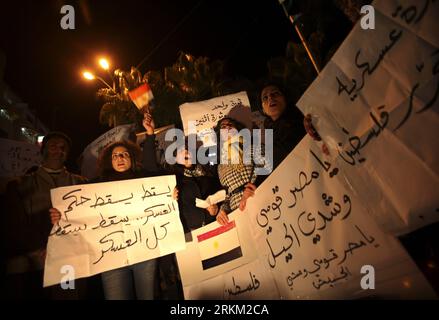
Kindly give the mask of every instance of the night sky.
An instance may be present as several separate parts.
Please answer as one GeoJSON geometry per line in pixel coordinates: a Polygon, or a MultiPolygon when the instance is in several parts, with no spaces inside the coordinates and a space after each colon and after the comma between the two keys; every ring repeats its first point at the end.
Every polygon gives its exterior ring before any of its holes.
{"type": "Polygon", "coordinates": [[[271,57],[283,56],[288,40],[299,41],[277,0],[242,1],[238,0],[226,1],[191,1],[91,0],[70,1],[53,0],[35,1],[27,0],[1,5],[1,33],[0,48],[6,55],[5,81],[17,95],[22,98],[50,130],[60,130],[69,134],[74,142],[72,165],[84,147],[109,128],[99,124],[98,116],[102,103],[95,98],[96,90],[101,86],[99,82],[86,82],[81,76],[81,71],[85,68],[99,72],[105,79],[105,74],[97,65],[97,58],[102,54],[110,59],[113,68],[128,70],[137,65],[150,53],[155,50],[148,60],[139,68],[142,74],[150,70],[160,70],[175,63],[180,50],[195,55],[225,60],[227,72],[232,76],[244,76],[252,80],[265,76],[267,60],[271,57]],[[74,5],[76,17],[76,30],[63,30],[60,26],[61,15],[60,10],[64,4],[74,5]],[[174,30],[161,46],[156,46],[174,30]]]}

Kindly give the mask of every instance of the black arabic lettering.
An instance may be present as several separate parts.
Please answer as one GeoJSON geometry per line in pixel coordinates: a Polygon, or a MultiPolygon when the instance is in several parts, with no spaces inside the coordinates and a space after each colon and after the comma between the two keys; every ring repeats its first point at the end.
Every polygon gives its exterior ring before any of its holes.
{"type": "Polygon", "coordinates": [[[270,205],[268,205],[266,210],[265,208],[260,210],[259,214],[258,214],[256,219],[259,226],[263,228],[267,225],[269,221],[268,218],[268,213],[271,209],[270,205]],[[260,216],[261,217],[265,218],[263,220],[265,221],[261,222],[260,220],[260,216]]]}
{"type": "MultiPolygon", "coordinates": [[[[377,138],[387,125],[388,124],[389,116],[386,111],[381,111],[380,116],[381,122],[377,120],[373,113],[370,111],[370,117],[377,127],[377,129],[373,126],[367,137],[365,141],[361,141],[361,139],[357,136],[353,136],[349,137],[349,142],[352,149],[343,152],[348,155],[349,159],[345,158],[342,152],[338,151],[339,155],[344,161],[351,165],[355,165],[356,161],[355,156],[357,155],[361,155],[360,150],[366,146],[372,138],[377,138]]],[[[349,131],[344,128],[341,129],[345,134],[349,135],[349,131]]],[[[365,158],[361,158],[357,161],[361,163],[365,161],[365,158]]],[[[378,106],[378,110],[382,110],[386,107],[383,105],[379,107],[378,106]]],[[[339,143],[339,147],[343,145],[342,143],[339,143]]]]}
{"type": "Polygon", "coordinates": [[[295,206],[297,202],[297,197],[296,193],[300,193],[303,199],[303,190],[312,183],[312,181],[318,178],[319,177],[319,173],[315,171],[314,170],[311,174],[311,178],[308,180],[307,176],[305,172],[301,171],[299,174],[299,187],[295,187],[294,189],[290,189],[290,193],[292,194],[294,198],[294,202],[289,206],[287,207],[291,208],[295,207],[295,206]]]}
{"type": "Polygon", "coordinates": [[[355,227],[359,232],[364,239],[370,244],[374,242],[375,240],[375,238],[373,236],[367,237],[361,229],[356,225],[355,226],[355,227]]]}
{"type": "Polygon", "coordinates": [[[331,167],[331,163],[330,163],[326,161],[322,161],[310,148],[310,152],[316,160],[322,167],[326,172],[329,172],[330,179],[331,178],[338,174],[339,169],[338,168],[334,168],[330,173],[329,170],[331,167]]]}
{"type": "Polygon", "coordinates": [[[255,275],[251,275],[253,274],[250,272],[249,273],[251,282],[245,289],[241,289],[241,286],[237,285],[235,282],[235,280],[233,276],[232,279],[233,285],[235,290],[227,289],[227,292],[232,295],[236,295],[253,290],[257,290],[258,289],[260,284],[255,275]]]}
{"type": "Polygon", "coordinates": [[[301,270],[297,273],[292,272],[291,275],[290,274],[287,278],[287,283],[290,288],[290,290],[293,290],[293,286],[294,282],[295,279],[302,275],[302,271],[301,270]]]}
{"type": "Polygon", "coordinates": [[[355,242],[349,242],[348,245],[348,249],[344,250],[344,255],[342,260],[338,263],[339,265],[343,263],[346,259],[349,252],[352,256],[353,255],[353,251],[366,245],[366,243],[363,243],[365,242],[361,240],[361,241],[357,243],[355,242]]]}
{"type": "Polygon", "coordinates": [[[357,84],[355,79],[352,79],[352,87],[349,89],[347,89],[347,85],[342,82],[338,77],[337,75],[336,78],[336,79],[338,83],[338,95],[339,95],[344,92],[346,92],[349,97],[351,94],[355,89],[357,84]]]}
{"type": "MultiPolygon", "coordinates": [[[[285,230],[285,235],[284,239],[290,240],[288,246],[283,245],[281,251],[275,254],[268,239],[266,239],[266,241],[270,249],[271,254],[271,258],[269,255],[268,260],[269,264],[273,269],[276,265],[276,258],[283,254],[285,252],[286,254],[289,249],[290,249],[293,244],[293,238],[288,234],[288,230],[286,225],[287,224],[283,223],[285,230]]],[[[289,253],[285,255],[285,259],[287,263],[293,259],[291,258],[293,258],[291,253],[289,253]]]]}
{"type": "Polygon", "coordinates": [[[394,132],[400,128],[406,122],[410,116],[413,108],[413,99],[414,95],[420,84],[418,83],[416,83],[412,89],[409,100],[408,107],[406,114],[402,120],[396,127],[393,131],[394,132]]]}
{"type": "Polygon", "coordinates": [[[341,219],[341,220],[345,220],[350,214],[352,209],[352,204],[349,196],[344,194],[343,199],[344,204],[349,203],[349,208],[346,213],[341,219]]]}
{"type": "Polygon", "coordinates": [[[106,228],[111,226],[116,225],[120,223],[126,223],[130,220],[128,216],[123,217],[113,216],[106,218],[101,214],[103,213],[99,213],[101,217],[101,220],[97,226],[91,228],[94,230],[100,228],[106,228]]]}
{"type": "Polygon", "coordinates": [[[52,232],[48,235],[51,236],[55,235],[58,236],[62,236],[67,235],[73,233],[73,234],[77,234],[78,232],[87,230],[87,224],[83,224],[72,228],[71,229],[72,225],[71,223],[64,225],[60,225],[58,222],[57,227],[53,232],[52,232]]]}
{"type": "Polygon", "coordinates": [[[166,236],[167,234],[167,230],[166,225],[170,224],[170,222],[168,222],[161,225],[160,226],[161,229],[164,229],[164,234],[160,237],[157,236],[157,232],[155,226],[153,228],[154,233],[154,237],[155,239],[153,241],[154,245],[150,246],[149,243],[149,238],[146,239],[146,246],[151,250],[155,249],[157,247],[159,240],[163,240],[166,236]]]}
{"type": "Polygon", "coordinates": [[[280,207],[282,203],[282,198],[278,196],[276,196],[275,200],[276,201],[272,203],[271,207],[273,211],[278,211],[278,215],[275,217],[273,217],[274,220],[278,220],[280,218],[281,214],[281,209],[280,207]]]}
{"type": "Polygon", "coordinates": [[[363,69],[362,76],[362,81],[360,86],[356,89],[356,93],[357,92],[361,91],[365,84],[365,79],[366,75],[372,75],[379,65],[383,59],[386,53],[390,51],[390,50],[397,42],[401,38],[402,34],[402,29],[398,33],[396,29],[393,29],[389,34],[389,39],[391,40],[391,44],[386,45],[381,51],[377,60],[373,66],[370,66],[369,62],[365,62],[361,63],[358,60],[361,53],[361,49],[358,50],[355,59],[355,64],[358,69],[363,69]]]}
{"type": "Polygon", "coordinates": [[[143,224],[144,226],[148,221],[150,216],[151,217],[155,218],[155,217],[168,214],[174,211],[175,211],[175,207],[174,203],[168,203],[167,205],[163,204],[160,204],[149,207],[144,210],[145,213],[147,213],[146,218],[146,219],[143,224]],[[157,211],[153,210],[155,208],[162,207],[166,206],[168,207],[166,208],[156,212],[157,211]]]}
{"type": "MultiPolygon", "coordinates": [[[[106,202],[105,201],[102,197],[98,197],[96,193],[95,195],[95,199],[96,198],[95,204],[90,206],[90,208],[95,208],[98,206],[103,206],[109,204],[114,204],[127,201],[132,199],[133,197],[133,193],[130,194],[132,195],[126,198],[115,201],[112,201],[111,197],[113,196],[111,195],[107,195],[104,197],[108,198],[106,202]]],[[[130,203],[125,203],[128,204],[130,203]]]]}
{"type": "MultiPolygon", "coordinates": [[[[73,199],[71,198],[75,199],[68,205],[67,210],[64,211],[65,214],[73,210],[73,207],[71,206],[75,205],[75,207],[79,206],[92,199],[86,197],[80,196],[80,200],[78,203],[77,195],[73,195],[73,193],[78,192],[83,190],[81,189],[75,189],[63,195],[62,199],[64,200],[73,199]]],[[[68,218],[66,214],[66,219],[68,222],[68,218]]]]}
{"type": "Polygon", "coordinates": [[[101,249],[101,255],[98,260],[92,263],[96,264],[101,261],[105,254],[110,251],[115,252],[126,249],[138,243],[140,243],[139,240],[141,241],[141,231],[139,228],[136,233],[134,230],[135,241],[131,238],[127,238],[124,231],[120,230],[112,232],[106,235],[100,239],[99,243],[104,245],[108,243],[109,247],[105,249],[101,249]],[[116,240],[112,237],[117,234],[120,234],[120,239],[122,239],[118,244],[114,244],[116,240]]]}
{"type": "Polygon", "coordinates": [[[416,25],[424,16],[427,11],[429,6],[430,0],[426,0],[425,2],[424,0],[424,5],[419,15],[417,16],[418,11],[416,6],[411,6],[407,8],[400,14],[401,10],[403,10],[403,6],[399,6],[396,8],[394,13],[392,13],[392,17],[397,17],[399,14],[399,17],[409,25],[414,21],[416,25]]]}
{"type": "Polygon", "coordinates": [[[305,236],[309,236],[313,234],[316,229],[316,222],[315,218],[312,217],[312,213],[308,213],[308,215],[304,210],[299,216],[297,222],[300,232],[305,236]],[[305,214],[306,216],[306,221],[307,223],[312,222],[313,224],[311,228],[307,228],[312,231],[310,231],[306,230],[306,227],[304,231],[304,227],[303,229],[301,225],[302,225],[301,221],[303,220],[302,218],[305,214]]]}
{"type": "MultiPolygon", "coordinates": [[[[425,111],[432,107],[435,103],[439,95],[439,81],[437,81],[436,88],[436,90],[431,100],[427,103],[425,105],[423,108],[416,112],[417,114],[425,111]]],[[[439,72],[439,58],[438,60],[433,67],[432,74],[434,76],[436,76],[439,72]]],[[[439,54],[439,50],[438,50],[433,53],[433,56],[439,54]]]]}
{"type": "Polygon", "coordinates": [[[166,187],[168,187],[168,191],[160,192],[162,193],[157,193],[154,191],[152,191],[156,188],[152,186],[150,190],[146,189],[144,185],[142,183],[142,188],[144,192],[144,196],[143,194],[142,199],[143,200],[146,198],[158,196],[167,194],[166,195],[169,197],[171,197],[171,190],[169,185],[166,187]]]}

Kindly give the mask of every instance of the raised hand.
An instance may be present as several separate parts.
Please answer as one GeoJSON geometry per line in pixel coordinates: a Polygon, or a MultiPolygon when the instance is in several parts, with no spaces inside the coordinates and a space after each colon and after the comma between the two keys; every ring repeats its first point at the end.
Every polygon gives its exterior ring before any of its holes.
{"type": "Polygon", "coordinates": [[[144,114],[144,118],[142,123],[148,135],[152,135],[154,134],[155,124],[152,116],[149,111],[145,111],[144,114]]]}

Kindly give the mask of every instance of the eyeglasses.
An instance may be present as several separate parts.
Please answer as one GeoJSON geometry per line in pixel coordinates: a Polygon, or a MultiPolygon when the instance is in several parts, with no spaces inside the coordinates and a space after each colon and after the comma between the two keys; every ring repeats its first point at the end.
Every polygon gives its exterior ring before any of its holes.
{"type": "Polygon", "coordinates": [[[119,157],[123,159],[129,159],[130,157],[130,156],[129,152],[125,151],[126,152],[114,153],[112,155],[112,160],[117,160],[119,157]]]}

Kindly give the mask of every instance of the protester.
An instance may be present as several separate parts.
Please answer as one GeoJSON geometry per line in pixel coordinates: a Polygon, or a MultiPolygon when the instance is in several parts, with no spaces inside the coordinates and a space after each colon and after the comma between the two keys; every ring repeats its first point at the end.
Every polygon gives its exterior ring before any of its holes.
{"type": "Polygon", "coordinates": [[[59,285],[43,289],[43,279],[47,241],[52,226],[47,213],[51,206],[50,189],[84,183],[86,178],[70,173],[64,166],[71,148],[71,139],[62,132],[51,132],[45,136],[42,142],[41,151],[43,158],[42,164],[33,171],[18,179],[11,181],[8,185],[5,197],[7,212],[4,212],[4,228],[3,232],[4,240],[4,249],[6,256],[6,288],[9,297],[19,299],[75,299],[84,297],[85,289],[83,281],[78,281],[74,290],[62,290],[59,285]]]}
{"type": "MultiPolygon", "coordinates": [[[[205,199],[209,196],[222,189],[217,175],[213,175],[209,164],[203,165],[196,163],[196,154],[193,155],[189,149],[188,142],[189,138],[185,138],[185,143],[177,147],[177,164],[168,167],[169,172],[176,175],[177,185],[179,192],[179,208],[181,220],[186,233],[201,227],[211,222],[215,221],[215,217],[218,211],[218,206],[214,204],[205,209],[196,206],[196,199],[205,199]]],[[[200,144],[198,144],[197,148],[201,148],[200,144]]],[[[198,149],[195,150],[195,154],[198,149]]]]}
{"type": "MultiPolygon", "coordinates": [[[[307,132],[314,140],[320,141],[321,138],[313,126],[310,115],[303,117],[293,104],[283,86],[274,82],[268,82],[262,88],[260,95],[263,112],[266,117],[264,124],[264,130],[270,129],[273,130],[273,170],[280,164],[301,140],[307,132]]],[[[250,183],[246,185],[240,204],[239,203],[240,210],[244,210],[246,206],[246,202],[249,197],[253,196],[257,187],[265,180],[266,176],[259,176],[255,183],[250,183]]]]}
{"type": "MultiPolygon", "coordinates": [[[[103,182],[116,181],[146,177],[157,176],[159,172],[155,157],[155,148],[154,150],[155,139],[154,130],[155,126],[151,115],[147,111],[144,115],[143,125],[147,131],[147,135],[143,148],[143,161],[140,163],[141,152],[140,148],[134,143],[126,141],[122,141],[116,142],[107,147],[102,151],[98,161],[99,177],[95,180],[91,182],[103,182]]],[[[157,263],[157,259],[152,259],[132,265],[107,271],[102,273],[102,282],[106,300],[150,300],[154,299],[154,292],[156,277],[157,263]]],[[[55,224],[59,222],[61,215],[59,211],[55,208],[50,208],[51,223],[55,224]]],[[[174,191],[174,199],[176,196],[176,191],[174,191]]]]}
{"type": "Polygon", "coordinates": [[[232,109],[227,116],[220,120],[217,124],[216,129],[218,136],[220,163],[218,165],[218,176],[221,184],[227,191],[227,195],[225,200],[221,206],[216,219],[222,226],[228,222],[228,214],[235,210],[239,206],[245,187],[249,183],[254,183],[257,177],[256,167],[265,167],[270,171],[271,164],[267,162],[264,156],[263,147],[260,145],[252,145],[249,137],[238,133],[243,129],[252,129],[251,124],[250,115],[245,116],[246,113],[250,113],[250,109],[245,107],[239,110],[243,112],[234,112],[238,109],[232,109]]]}

